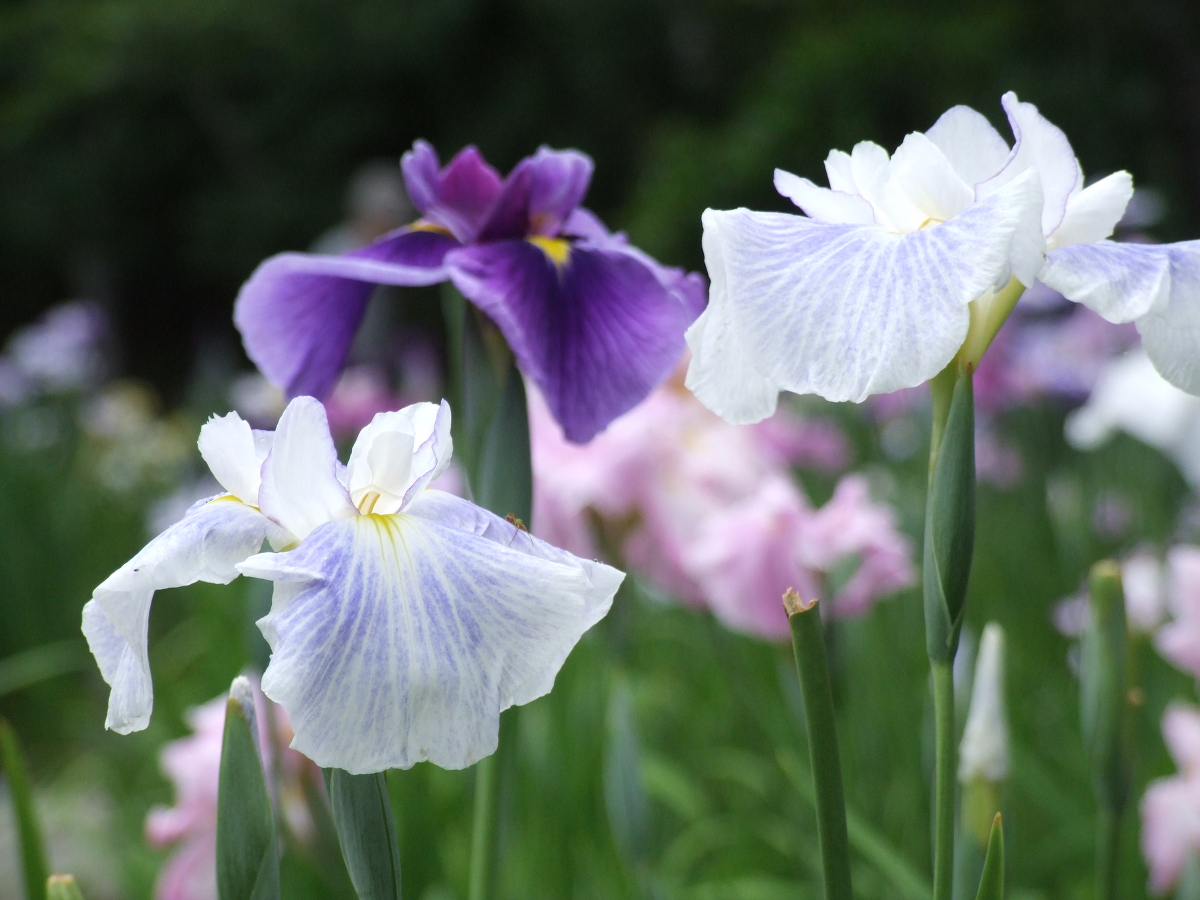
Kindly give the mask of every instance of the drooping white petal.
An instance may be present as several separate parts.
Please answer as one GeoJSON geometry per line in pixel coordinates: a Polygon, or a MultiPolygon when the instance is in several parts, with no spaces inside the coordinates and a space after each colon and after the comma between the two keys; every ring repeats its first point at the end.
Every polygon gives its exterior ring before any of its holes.
{"type": "Polygon", "coordinates": [[[1164,378],[1182,390],[1194,395],[1200,395],[1200,240],[1160,246],[1169,261],[1170,288],[1165,306],[1156,306],[1136,322],[1146,353],[1164,378]]]}
{"type": "Polygon", "coordinates": [[[1009,147],[1001,135],[982,114],[967,106],[958,105],[945,112],[924,135],[941,150],[961,179],[972,188],[998,173],[1008,157],[1009,147]]]}
{"type": "Polygon", "coordinates": [[[1084,304],[1110,322],[1122,323],[1134,320],[1155,308],[1164,308],[1171,291],[1171,267],[1164,246],[1120,243],[1104,240],[1095,243],[1070,245],[1049,250],[1046,255],[1046,264],[1037,277],[1047,286],[1063,294],[1067,299],[1084,304]]]}
{"type": "Polygon", "coordinates": [[[1048,241],[1050,248],[1080,243],[1094,243],[1108,238],[1123,215],[1133,192],[1132,176],[1121,170],[1069,196],[1063,220],[1048,241]]]}
{"type": "Polygon", "coordinates": [[[1032,169],[1037,172],[1042,184],[1043,203],[1041,220],[1043,235],[1048,236],[1058,227],[1065,215],[1068,199],[1078,185],[1079,167],[1070,144],[1064,133],[1041,115],[1033,104],[1020,102],[1013,92],[1008,92],[1001,99],[1015,137],[1015,144],[1005,165],[998,174],[978,186],[977,193],[980,197],[989,195],[1032,169]]]}
{"type": "Polygon", "coordinates": [[[891,158],[891,182],[920,213],[921,219],[914,227],[920,227],[925,220],[947,221],[967,208],[974,201],[974,192],[971,185],[958,176],[945,154],[924,134],[910,133],[891,158]]]}
{"type": "Polygon", "coordinates": [[[279,529],[257,510],[227,495],[195,507],[180,521],[166,530],[96,588],[83,613],[83,630],[103,675],[111,690],[106,727],[123,734],[147,727],[152,705],[152,688],[147,651],[147,624],[152,597],[157,590],[199,582],[228,583],[239,575],[235,565],[258,551],[267,537],[279,529]]]}
{"type": "MultiPolygon", "coordinates": [[[[949,362],[965,338],[969,317],[967,305],[1008,272],[1014,237],[1040,201],[1036,175],[1031,173],[944,224],[899,237],[876,227],[822,225],[798,216],[737,210],[705,213],[706,260],[716,257],[729,309],[723,310],[724,346],[741,348],[723,360],[700,352],[693,360],[688,380],[701,400],[719,411],[742,402],[743,411],[753,407],[744,399],[762,395],[767,382],[798,393],[816,393],[828,399],[860,401],[868,395],[917,385],[933,376],[949,362]],[[744,378],[750,366],[757,377],[744,378]]],[[[715,288],[719,279],[711,268],[715,288]]]]}
{"type": "Polygon", "coordinates": [[[265,514],[302,540],[315,528],[333,519],[357,514],[346,488],[338,478],[338,462],[325,411],[321,403],[310,397],[297,397],[289,403],[277,425],[273,447],[263,466],[259,505],[265,514]]]}
{"type": "Polygon", "coordinates": [[[319,764],[363,774],[428,760],[447,769],[467,766],[496,749],[499,711],[548,690],[563,659],[585,630],[606,612],[622,576],[605,566],[563,563],[521,549],[535,540],[509,525],[508,545],[502,537],[503,520],[490,521],[483,534],[455,527],[455,515],[443,516],[444,506],[467,502],[440,500],[430,508],[431,491],[420,494],[408,512],[387,516],[361,516],[335,521],[316,530],[293,552],[254,556],[241,565],[242,572],[278,582],[271,612],[260,624],[272,645],[272,660],[262,679],[263,691],[288,711],[296,737],[292,745],[319,764]]]}
{"type": "Polygon", "coordinates": [[[686,386],[712,410],[729,422],[747,424],[763,420],[775,412],[780,386],[761,374],[740,340],[732,318],[732,309],[728,295],[725,251],[727,240],[723,230],[728,221],[725,213],[709,209],[704,212],[702,243],[710,281],[708,306],[686,332],[685,337],[692,356],[686,376],[686,386]]]}
{"type": "Polygon", "coordinates": [[[440,405],[419,402],[396,412],[379,413],[360,434],[354,445],[347,468],[347,483],[353,502],[361,508],[369,494],[377,494],[370,511],[381,514],[397,513],[418,492],[443,472],[450,462],[453,448],[450,436],[450,407],[443,400],[440,405]]]}
{"type": "Polygon", "coordinates": [[[235,411],[223,416],[214,416],[201,428],[198,442],[199,452],[215,478],[228,492],[249,505],[257,507],[262,463],[270,447],[271,432],[255,432],[235,411]]]}
{"type": "Polygon", "coordinates": [[[774,175],[774,184],[778,192],[789,199],[809,216],[815,220],[832,224],[874,224],[874,214],[870,203],[857,195],[819,187],[807,179],[776,168],[774,175]]]}

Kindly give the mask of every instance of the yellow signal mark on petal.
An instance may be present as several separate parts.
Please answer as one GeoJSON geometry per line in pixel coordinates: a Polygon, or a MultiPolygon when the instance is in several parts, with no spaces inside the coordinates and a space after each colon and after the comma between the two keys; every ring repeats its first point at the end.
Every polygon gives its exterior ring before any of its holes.
{"type": "Polygon", "coordinates": [[[563,267],[569,259],[570,253],[570,243],[566,239],[545,237],[538,235],[527,237],[527,241],[537,247],[559,268],[563,267]]]}
{"type": "Polygon", "coordinates": [[[453,236],[446,228],[423,219],[418,219],[407,226],[407,231],[420,231],[437,233],[452,237],[453,236]]]}

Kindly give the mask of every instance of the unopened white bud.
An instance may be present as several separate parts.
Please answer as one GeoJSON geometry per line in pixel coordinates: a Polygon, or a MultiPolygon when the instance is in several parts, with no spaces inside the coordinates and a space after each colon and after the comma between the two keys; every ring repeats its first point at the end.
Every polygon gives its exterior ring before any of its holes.
{"type": "Polygon", "coordinates": [[[1010,768],[1009,741],[1004,694],[1004,631],[997,623],[988,623],[981,636],[969,711],[960,750],[958,777],[961,782],[968,783],[977,780],[998,783],[1006,779],[1010,768]]]}

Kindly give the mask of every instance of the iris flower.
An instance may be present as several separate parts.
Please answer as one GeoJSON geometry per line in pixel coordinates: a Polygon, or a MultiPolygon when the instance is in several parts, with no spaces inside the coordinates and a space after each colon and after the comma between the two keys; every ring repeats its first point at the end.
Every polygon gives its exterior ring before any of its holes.
{"type": "Polygon", "coordinates": [[[926,382],[956,358],[975,366],[1022,292],[1037,279],[1114,323],[1135,321],[1148,354],[1163,376],[1185,390],[1200,394],[1200,241],[1166,245],[1118,244],[1107,240],[1132,194],[1132,177],[1119,171],[1085,188],[1081,169],[1065,134],[1011,92],[1001,99],[1016,141],[1011,148],[982,114],[962,105],[948,110],[927,133],[910,133],[892,156],[875,143],[861,142],[848,154],[834,149],[826,159],[829,188],[777,169],[775,187],[804,211],[805,216],[737,210],[704,212],[704,253],[712,282],[709,306],[687,332],[693,356],[687,384],[712,410],[737,423],[762,420],[774,410],[780,390],[853,401],[926,382]]]}
{"type": "Polygon", "coordinates": [[[83,610],[83,629],[104,678],[112,688],[106,725],[123,734],[146,727],[152,708],[152,686],[147,654],[147,622],[154,591],[200,580],[225,584],[241,573],[275,582],[272,608],[259,624],[273,651],[261,689],[288,712],[295,734],[292,746],[320,765],[362,774],[429,760],[445,768],[466,767],[496,749],[499,712],[547,693],[572,646],[605,614],[624,575],[608,566],[582,560],[459,498],[426,487],[451,461],[450,407],[425,403],[378,415],[359,435],[346,466],[339,463],[322,404],[308,396],[291,401],[274,433],[255,432],[234,413],[210,420],[200,432],[200,452],[227,493],[199,503],[99,586],[83,610]],[[277,552],[260,552],[265,538],[277,552]]]}
{"type": "Polygon", "coordinates": [[[524,373],[538,385],[569,439],[586,443],[617,416],[634,406],[671,371],[683,348],[683,333],[706,305],[703,278],[661,265],[614,234],[581,205],[592,175],[593,161],[583,153],[542,148],[502,179],[473,146],[463,150],[442,169],[433,147],[419,140],[401,162],[408,191],[422,218],[361,249],[337,257],[286,252],[266,260],[244,285],[235,305],[235,319],[248,353],[266,377],[290,395],[325,396],[340,372],[374,284],[421,286],[449,280],[500,328],[524,373]]]}

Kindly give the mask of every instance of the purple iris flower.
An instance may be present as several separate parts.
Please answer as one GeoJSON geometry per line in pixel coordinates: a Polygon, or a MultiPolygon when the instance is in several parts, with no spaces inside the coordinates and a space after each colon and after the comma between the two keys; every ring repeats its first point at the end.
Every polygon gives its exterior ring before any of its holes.
{"type": "Polygon", "coordinates": [[[267,378],[293,395],[326,396],[342,367],[374,284],[421,286],[449,280],[500,328],[525,375],[535,381],[569,440],[584,443],[641,400],[672,371],[684,348],[683,333],[706,307],[706,287],[701,275],[661,265],[628,243],[623,234],[610,234],[596,216],[580,205],[592,176],[592,159],[578,151],[541,148],[502,178],[473,146],[463,149],[443,168],[431,145],[419,140],[400,162],[409,193],[422,218],[362,248],[340,256],[282,253],[263,262],[240,291],[233,314],[249,355],[267,378]]]}

